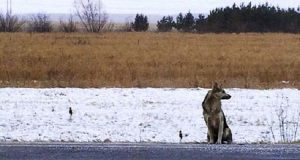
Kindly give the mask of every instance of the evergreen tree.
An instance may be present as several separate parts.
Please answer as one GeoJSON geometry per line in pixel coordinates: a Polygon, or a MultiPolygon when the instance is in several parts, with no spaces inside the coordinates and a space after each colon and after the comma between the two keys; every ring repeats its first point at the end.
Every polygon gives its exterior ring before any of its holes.
{"type": "Polygon", "coordinates": [[[183,19],[183,26],[182,30],[185,32],[192,32],[194,30],[195,24],[195,20],[193,15],[189,12],[188,12],[183,19]]]}
{"type": "Polygon", "coordinates": [[[164,16],[161,20],[157,22],[157,25],[158,31],[162,32],[166,32],[171,31],[174,24],[173,17],[171,16],[164,16]]]}
{"type": "Polygon", "coordinates": [[[204,15],[203,14],[199,14],[198,18],[195,20],[195,28],[197,32],[205,32],[206,28],[206,20],[204,15]]]}
{"type": "Polygon", "coordinates": [[[180,14],[176,17],[176,24],[175,22],[174,26],[178,31],[182,30],[184,23],[184,19],[182,13],[178,13],[180,14]]]}
{"type": "Polygon", "coordinates": [[[194,30],[195,24],[195,20],[193,15],[189,12],[183,17],[182,13],[179,13],[179,14],[176,19],[176,22],[174,27],[179,31],[188,32],[192,32],[194,30]]]}
{"type": "Polygon", "coordinates": [[[136,14],[135,20],[132,24],[133,29],[138,32],[145,31],[147,31],[149,27],[149,24],[147,16],[145,16],[142,14],[136,14]]]}

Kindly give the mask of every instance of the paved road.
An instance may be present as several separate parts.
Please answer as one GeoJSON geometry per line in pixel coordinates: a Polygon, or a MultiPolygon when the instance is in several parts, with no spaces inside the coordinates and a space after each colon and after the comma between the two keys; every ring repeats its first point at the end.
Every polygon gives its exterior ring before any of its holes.
{"type": "Polygon", "coordinates": [[[16,144],[0,143],[0,159],[14,159],[19,160],[19,159],[42,160],[58,160],[60,159],[65,160],[70,159],[74,160],[81,159],[88,160],[92,159],[119,160],[117,159],[126,160],[138,160],[143,159],[168,160],[166,159],[177,160],[206,159],[216,160],[219,159],[235,159],[239,160],[262,159],[300,159],[300,145],[239,145],[235,144],[229,145],[218,145],[196,144],[135,144],[131,143],[111,144],[84,144],[68,143],[46,144],[42,143],[26,144],[16,144]]]}

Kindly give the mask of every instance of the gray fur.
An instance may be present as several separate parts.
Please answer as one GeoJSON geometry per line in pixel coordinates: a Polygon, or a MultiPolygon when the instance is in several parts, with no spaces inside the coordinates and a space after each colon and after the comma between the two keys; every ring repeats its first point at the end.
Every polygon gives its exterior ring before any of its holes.
{"type": "Polygon", "coordinates": [[[202,103],[204,120],[208,128],[207,141],[211,144],[217,143],[218,144],[224,143],[225,141],[228,143],[232,143],[232,134],[230,129],[226,121],[225,115],[221,107],[221,100],[224,99],[229,99],[232,97],[224,91],[220,85],[219,87],[217,83],[215,83],[212,90],[209,90],[203,102],[202,103]]]}

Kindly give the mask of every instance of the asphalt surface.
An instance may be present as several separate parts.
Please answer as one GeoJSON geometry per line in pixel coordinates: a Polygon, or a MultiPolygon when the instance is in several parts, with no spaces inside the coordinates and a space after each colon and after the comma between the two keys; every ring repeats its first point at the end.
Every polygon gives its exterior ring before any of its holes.
{"type": "Polygon", "coordinates": [[[91,143],[92,144],[74,143],[52,143],[48,144],[44,143],[23,144],[17,143],[0,143],[0,160],[13,159],[18,160],[22,159],[35,160],[66,160],[70,159],[75,160],[83,159],[84,160],[100,159],[111,160],[142,160],[147,159],[152,160],[168,160],[166,159],[175,160],[208,159],[212,160],[225,159],[235,160],[266,159],[272,160],[279,159],[300,159],[300,145],[281,144],[271,145],[272,144],[264,145],[252,145],[248,144],[244,145],[233,144],[229,145],[219,145],[197,144],[157,144],[153,143],[149,144],[133,143],[107,144],[91,143]]]}

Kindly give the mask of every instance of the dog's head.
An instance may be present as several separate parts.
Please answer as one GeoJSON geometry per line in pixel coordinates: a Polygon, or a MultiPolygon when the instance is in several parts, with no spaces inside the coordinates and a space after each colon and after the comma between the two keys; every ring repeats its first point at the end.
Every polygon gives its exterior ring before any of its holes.
{"type": "Polygon", "coordinates": [[[230,99],[231,97],[231,95],[227,94],[224,89],[223,89],[221,85],[217,85],[219,84],[215,82],[213,86],[212,92],[213,94],[214,95],[219,98],[222,99],[230,99]]]}

